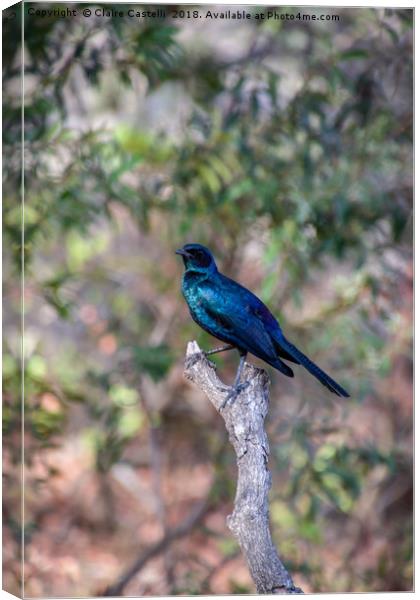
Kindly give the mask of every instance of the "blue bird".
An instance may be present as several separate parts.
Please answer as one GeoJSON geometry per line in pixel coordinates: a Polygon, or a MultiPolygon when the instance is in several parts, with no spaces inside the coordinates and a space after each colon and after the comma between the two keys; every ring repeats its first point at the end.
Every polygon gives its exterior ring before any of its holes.
{"type": "Polygon", "coordinates": [[[335,381],[290,342],[286,338],[276,319],[262,301],[246,288],[219,272],[211,252],[205,247],[199,244],[187,244],[175,252],[183,257],[185,269],[182,281],[182,291],[194,321],[206,331],[228,345],[204,353],[208,355],[236,348],[241,356],[234,384],[224,403],[234,399],[249,384],[240,382],[247,352],[254,355],[289,377],[294,377],[293,371],[283,360],[304,366],[308,371],[333,393],[342,397],[349,397],[348,393],[335,381]]]}

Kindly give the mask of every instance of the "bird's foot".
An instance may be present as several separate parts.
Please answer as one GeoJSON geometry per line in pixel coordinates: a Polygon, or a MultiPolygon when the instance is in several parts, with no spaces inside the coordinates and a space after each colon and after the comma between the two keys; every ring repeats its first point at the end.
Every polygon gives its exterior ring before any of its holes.
{"type": "Polygon", "coordinates": [[[229,391],[221,406],[220,405],[220,410],[224,409],[227,405],[233,402],[240,394],[243,391],[249,386],[250,383],[251,382],[247,381],[245,382],[236,386],[232,386],[229,391]]]}
{"type": "Polygon", "coordinates": [[[187,370],[194,366],[197,362],[203,358],[206,358],[208,362],[211,366],[215,368],[216,367],[215,363],[214,363],[208,359],[207,354],[203,351],[199,352],[197,352],[193,354],[188,355],[185,362],[185,366],[187,370]]]}
{"type": "Polygon", "coordinates": [[[196,362],[205,356],[205,353],[201,351],[202,352],[196,352],[187,356],[185,364],[187,369],[191,368],[196,362]]]}

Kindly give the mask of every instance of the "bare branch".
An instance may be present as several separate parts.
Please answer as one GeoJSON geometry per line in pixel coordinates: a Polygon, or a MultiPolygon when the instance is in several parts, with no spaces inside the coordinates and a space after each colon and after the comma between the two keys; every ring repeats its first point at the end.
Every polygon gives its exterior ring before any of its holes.
{"type": "Polygon", "coordinates": [[[238,473],[238,480],[233,514],[228,517],[227,524],[237,540],[245,556],[258,593],[303,593],[301,589],[294,586],[293,580],[280,559],[272,540],[269,525],[269,512],[268,495],[271,484],[271,476],[267,466],[269,451],[268,439],[264,427],[264,421],[267,414],[269,401],[269,378],[265,371],[248,364],[245,365],[243,378],[250,383],[232,403],[221,409],[229,388],[221,382],[216,373],[214,365],[208,360],[196,342],[189,342],[187,349],[184,375],[202,390],[222,416],[237,457],[238,473]]]}
{"type": "Polygon", "coordinates": [[[211,508],[207,501],[199,504],[181,524],[167,532],[161,540],[147,549],[143,554],[141,554],[119,579],[116,583],[108,587],[98,595],[105,596],[120,596],[128,583],[145,565],[149,561],[163,552],[176,540],[181,538],[186,535],[198,524],[211,508]]]}

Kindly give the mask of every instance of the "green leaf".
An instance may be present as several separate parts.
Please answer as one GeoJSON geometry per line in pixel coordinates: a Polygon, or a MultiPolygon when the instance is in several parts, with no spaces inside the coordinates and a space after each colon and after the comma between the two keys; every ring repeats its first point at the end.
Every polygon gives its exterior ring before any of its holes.
{"type": "Polygon", "coordinates": [[[168,346],[164,345],[153,347],[142,347],[138,346],[133,348],[133,356],[135,368],[146,371],[155,381],[162,379],[166,375],[173,361],[172,353],[168,346]]]}
{"type": "Polygon", "coordinates": [[[346,50],[339,54],[339,60],[345,60],[343,61],[361,59],[365,59],[369,58],[369,54],[367,50],[359,48],[351,48],[353,49],[346,50]]]}

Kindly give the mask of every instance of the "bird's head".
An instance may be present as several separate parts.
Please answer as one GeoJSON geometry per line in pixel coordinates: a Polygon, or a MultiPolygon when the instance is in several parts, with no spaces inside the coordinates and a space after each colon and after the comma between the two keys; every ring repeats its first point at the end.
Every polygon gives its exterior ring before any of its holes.
{"type": "Polygon", "coordinates": [[[194,271],[204,273],[217,270],[216,264],[210,250],[199,244],[186,244],[181,248],[174,252],[182,256],[185,268],[189,271],[194,271]]]}

